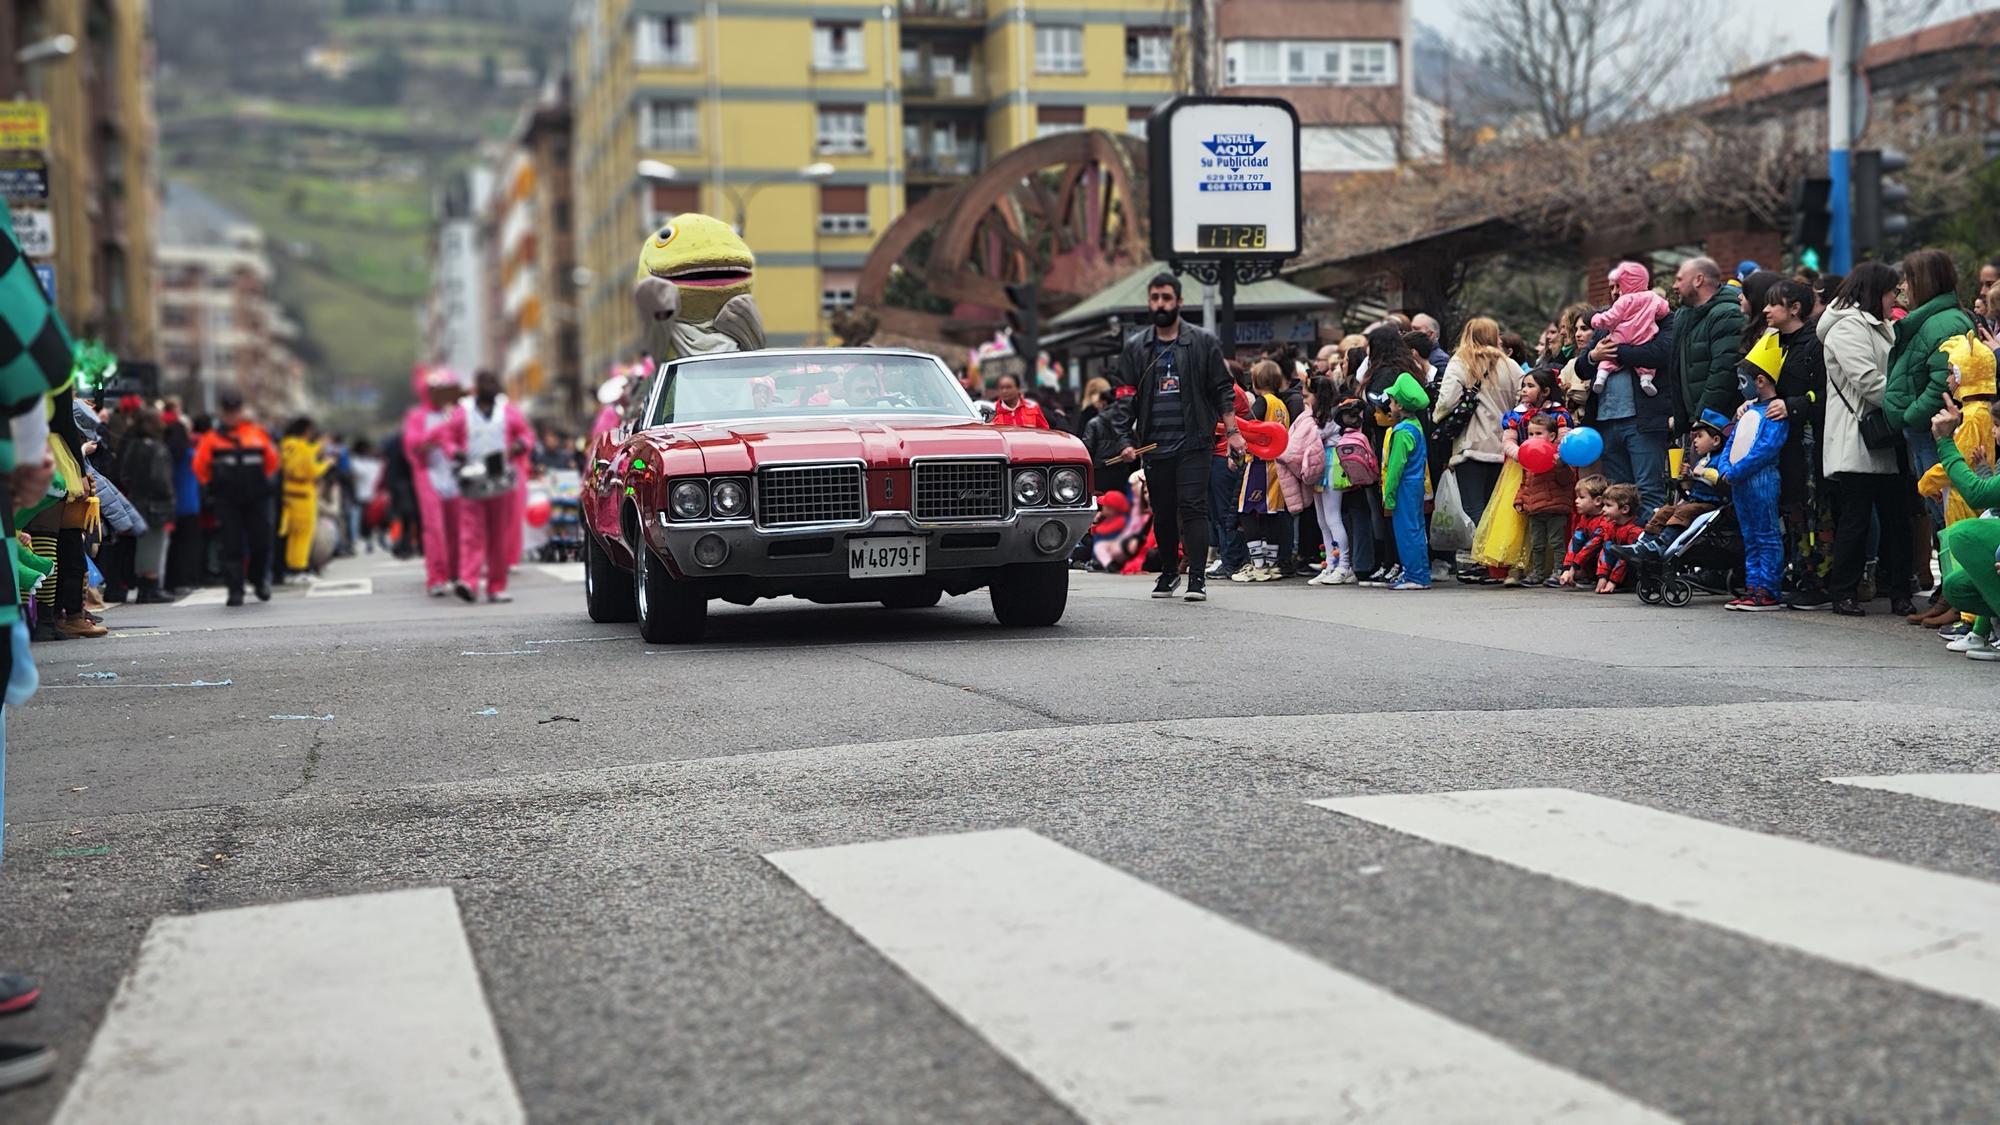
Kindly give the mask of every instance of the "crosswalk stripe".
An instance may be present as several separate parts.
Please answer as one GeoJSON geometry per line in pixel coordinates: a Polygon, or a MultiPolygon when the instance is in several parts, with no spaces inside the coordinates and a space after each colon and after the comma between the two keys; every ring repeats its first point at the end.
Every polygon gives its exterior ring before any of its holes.
{"type": "Polygon", "coordinates": [[[161,918],[154,922],[55,1118],[57,1125],[93,1125],[130,1122],[297,1121],[448,1121],[510,1124],[524,1120],[451,890],[434,888],[350,896],[161,918]]]}
{"type": "Polygon", "coordinates": [[[1383,1122],[1530,1120],[1564,1113],[1589,1121],[1667,1121],[1641,1104],[1549,1064],[1027,830],[1014,829],[772,853],[767,859],[1086,1121],[1192,1122],[1317,1119],[1333,1115],[1383,1122]]]}
{"type": "Polygon", "coordinates": [[[1675,914],[1957,997],[2000,1007],[2000,886],[1563,789],[1505,790],[1322,799],[1310,804],[1675,914]]]}
{"type": "Polygon", "coordinates": [[[307,590],[306,597],[363,596],[373,594],[373,582],[371,578],[327,580],[314,581],[307,590]]]}
{"type": "Polygon", "coordinates": [[[1862,777],[1841,777],[1825,779],[1834,784],[1873,789],[1919,797],[1938,802],[1963,805],[1990,811],[2000,811],[2000,774],[1961,774],[1935,773],[1862,777]]]}
{"type": "Polygon", "coordinates": [[[194,590],[174,603],[176,607],[186,607],[224,604],[227,598],[227,591],[218,587],[205,587],[194,590]]]}

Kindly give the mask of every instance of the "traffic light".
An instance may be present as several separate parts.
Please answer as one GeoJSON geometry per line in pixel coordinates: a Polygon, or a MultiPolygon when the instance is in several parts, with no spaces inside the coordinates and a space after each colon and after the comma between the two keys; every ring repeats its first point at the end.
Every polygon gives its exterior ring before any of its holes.
{"type": "Polygon", "coordinates": [[[1904,185],[1891,177],[1907,168],[1907,158],[1901,153],[1889,150],[1856,150],[1852,158],[1853,243],[1858,255],[1863,251],[1879,253],[1893,244],[1909,229],[1910,220],[1906,210],[1909,193],[1904,185]]]}
{"type": "Polygon", "coordinates": [[[1830,210],[1832,180],[1826,177],[1801,177],[1794,183],[1792,203],[1793,217],[1789,242],[1796,256],[1809,249],[1823,253],[1830,245],[1832,217],[1830,210]]]}
{"type": "Polygon", "coordinates": [[[1035,282],[1005,285],[1005,291],[1011,306],[1006,313],[1010,337],[1016,355],[1022,358],[1031,378],[1039,352],[1039,284],[1035,282]]]}

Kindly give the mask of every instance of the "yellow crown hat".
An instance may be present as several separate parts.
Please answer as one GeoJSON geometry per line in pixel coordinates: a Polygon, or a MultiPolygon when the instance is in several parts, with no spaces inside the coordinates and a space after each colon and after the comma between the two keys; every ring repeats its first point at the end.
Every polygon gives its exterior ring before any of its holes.
{"type": "Polygon", "coordinates": [[[1778,340],[1778,334],[1774,331],[1767,333],[1756,342],[1744,356],[1743,363],[1768,377],[1774,384],[1778,383],[1783,360],[1783,353],[1778,340]]]}
{"type": "Polygon", "coordinates": [[[1962,398],[1975,395],[1996,395],[1996,360],[1993,350],[1971,333],[1949,337],[1939,348],[1947,353],[1949,361],[1959,378],[1958,396],[1962,398]]]}

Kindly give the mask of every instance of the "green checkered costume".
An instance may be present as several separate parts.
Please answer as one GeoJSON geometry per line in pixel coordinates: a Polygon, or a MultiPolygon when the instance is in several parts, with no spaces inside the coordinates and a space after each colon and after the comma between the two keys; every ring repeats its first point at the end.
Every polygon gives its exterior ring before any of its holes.
{"type": "MultiPolygon", "coordinates": [[[[10,474],[15,465],[15,450],[5,422],[29,409],[44,409],[45,397],[65,390],[72,380],[73,343],[15,236],[11,213],[4,201],[0,201],[0,475],[10,474]]],[[[18,590],[12,574],[14,567],[0,568],[0,625],[9,624],[18,617],[18,590]]],[[[10,560],[17,548],[10,501],[0,501],[10,560]]]]}

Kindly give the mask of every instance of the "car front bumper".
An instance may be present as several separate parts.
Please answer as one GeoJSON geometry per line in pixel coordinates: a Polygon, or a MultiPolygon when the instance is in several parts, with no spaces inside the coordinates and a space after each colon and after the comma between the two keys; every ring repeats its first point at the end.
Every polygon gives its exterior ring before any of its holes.
{"type": "Polygon", "coordinates": [[[1092,526],[1097,515],[1095,503],[1058,509],[1023,509],[1000,521],[930,524],[917,522],[904,512],[876,512],[863,522],[834,525],[763,529],[746,520],[661,523],[657,517],[644,531],[651,546],[676,577],[694,579],[753,579],[764,585],[789,579],[876,582],[880,579],[849,579],[848,542],[862,538],[916,537],[925,541],[926,577],[982,570],[1015,564],[1064,561],[1092,526]],[[721,541],[726,553],[718,564],[704,565],[697,547],[710,538],[721,541]]]}

